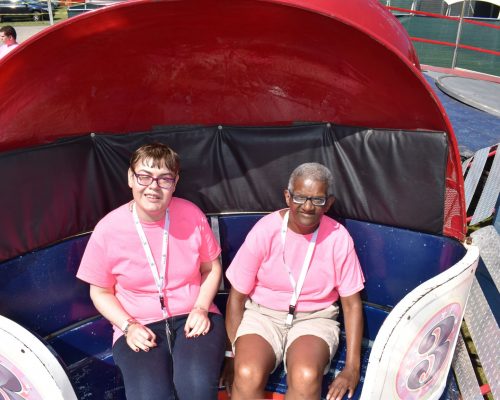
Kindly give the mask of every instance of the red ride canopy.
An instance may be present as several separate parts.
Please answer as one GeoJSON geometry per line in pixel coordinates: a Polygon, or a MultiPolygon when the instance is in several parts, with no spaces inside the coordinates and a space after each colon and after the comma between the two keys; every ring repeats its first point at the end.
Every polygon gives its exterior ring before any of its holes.
{"type": "Polygon", "coordinates": [[[463,192],[459,155],[451,126],[439,101],[421,73],[414,49],[405,30],[377,0],[202,0],[166,1],[143,0],[126,2],[69,19],[43,31],[20,46],[0,62],[0,151],[48,143],[59,138],[93,132],[123,133],[150,130],[157,126],[186,125],[286,125],[296,122],[330,122],[343,125],[390,129],[442,131],[448,134],[450,152],[447,170],[444,233],[462,239],[465,227],[463,192]]]}

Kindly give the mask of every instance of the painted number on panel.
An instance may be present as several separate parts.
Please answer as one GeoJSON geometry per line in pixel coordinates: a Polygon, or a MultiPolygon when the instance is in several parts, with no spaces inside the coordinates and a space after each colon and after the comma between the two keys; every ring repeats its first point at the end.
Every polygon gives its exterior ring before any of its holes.
{"type": "Polygon", "coordinates": [[[33,400],[41,400],[41,398],[37,391],[33,389],[27,377],[5,358],[0,355],[0,400],[22,400],[26,399],[33,400]]]}
{"type": "Polygon", "coordinates": [[[399,398],[407,400],[415,400],[424,398],[432,388],[436,387],[435,383],[440,379],[446,379],[446,372],[445,368],[451,355],[451,348],[460,326],[461,306],[457,303],[453,303],[446,306],[433,315],[418,333],[406,352],[399,369],[396,380],[396,387],[399,398]]]}
{"type": "Polygon", "coordinates": [[[407,381],[407,385],[410,390],[416,390],[427,384],[432,378],[441,368],[446,360],[450,346],[450,334],[453,330],[455,323],[455,317],[449,316],[431,329],[423,339],[418,349],[419,354],[423,359],[412,371],[407,381]]]}

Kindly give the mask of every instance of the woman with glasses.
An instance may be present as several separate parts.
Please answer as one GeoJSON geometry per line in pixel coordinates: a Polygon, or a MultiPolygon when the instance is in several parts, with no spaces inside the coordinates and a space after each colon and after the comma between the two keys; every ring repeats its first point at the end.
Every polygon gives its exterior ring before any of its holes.
{"type": "Polygon", "coordinates": [[[222,270],[218,259],[220,248],[202,211],[189,201],[172,196],[179,178],[179,156],[165,144],[156,143],[142,146],[133,153],[128,172],[128,183],[132,191],[133,200],[112,211],[97,224],[91,236],[80,265],[77,277],[90,284],[90,295],[96,308],[114,326],[113,358],[123,374],[127,400],[177,399],[181,400],[216,399],[220,369],[223,359],[226,338],[223,319],[213,301],[219,286],[222,270]]]}
{"type": "Polygon", "coordinates": [[[225,375],[229,377],[234,373],[232,400],[263,398],[265,385],[271,372],[283,361],[287,375],[287,399],[320,399],[323,374],[328,372],[330,363],[339,343],[338,298],[342,304],[345,324],[347,347],[346,366],[329,387],[327,399],[340,399],[347,393],[352,396],[359,380],[360,372],[360,352],[363,327],[362,306],[359,293],[364,287],[364,279],[352,240],[345,228],[336,221],[324,215],[333,204],[331,172],[321,164],[307,163],[296,168],[291,175],[284,196],[288,208],[271,213],[260,220],[249,233],[226,273],[232,286],[227,306],[226,327],[235,358],[226,364],[225,375]]]}

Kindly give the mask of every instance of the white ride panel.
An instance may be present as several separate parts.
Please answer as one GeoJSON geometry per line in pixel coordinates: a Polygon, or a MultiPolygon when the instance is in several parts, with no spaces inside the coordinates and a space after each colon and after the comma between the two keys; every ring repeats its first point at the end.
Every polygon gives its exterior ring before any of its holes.
{"type": "Polygon", "coordinates": [[[76,395],[66,374],[60,363],[54,356],[46,345],[28,331],[16,323],[0,315],[0,398],[6,398],[10,400],[77,400],[76,395]]]}
{"type": "Polygon", "coordinates": [[[360,400],[397,400],[435,400],[439,399],[444,390],[466,305],[479,257],[479,249],[475,246],[467,246],[467,252],[463,259],[449,269],[420,285],[402,299],[394,308],[384,322],[375,340],[370,356],[360,400]]]}

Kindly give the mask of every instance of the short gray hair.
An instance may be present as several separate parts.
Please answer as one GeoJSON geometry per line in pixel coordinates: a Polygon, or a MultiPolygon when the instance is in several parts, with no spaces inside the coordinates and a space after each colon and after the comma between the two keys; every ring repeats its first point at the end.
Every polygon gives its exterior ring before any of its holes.
{"type": "Polygon", "coordinates": [[[295,181],[299,178],[307,178],[316,181],[324,182],[327,186],[327,190],[326,192],[327,196],[332,195],[333,181],[333,176],[330,170],[322,164],[314,162],[309,163],[304,163],[300,165],[291,173],[288,184],[288,190],[293,192],[293,188],[295,181]]]}

